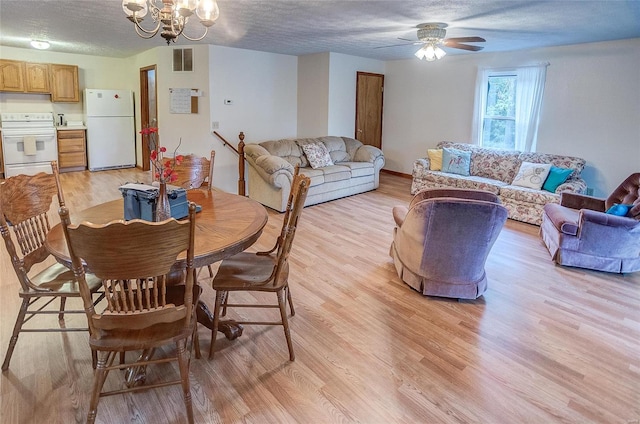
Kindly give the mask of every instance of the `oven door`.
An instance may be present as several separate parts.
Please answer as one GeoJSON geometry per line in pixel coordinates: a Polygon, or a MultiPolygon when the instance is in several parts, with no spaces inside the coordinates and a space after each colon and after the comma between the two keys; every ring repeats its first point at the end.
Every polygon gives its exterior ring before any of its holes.
{"type": "Polygon", "coordinates": [[[2,135],[2,142],[5,176],[7,177],[19,174],[28,174],[32,175],[41,171],[51,173],[50,161],[57,160],[57,143],[55,130],[51,131],[40,131],[36,133],[15,132],[7,130],[3,130],[2,135]]]}

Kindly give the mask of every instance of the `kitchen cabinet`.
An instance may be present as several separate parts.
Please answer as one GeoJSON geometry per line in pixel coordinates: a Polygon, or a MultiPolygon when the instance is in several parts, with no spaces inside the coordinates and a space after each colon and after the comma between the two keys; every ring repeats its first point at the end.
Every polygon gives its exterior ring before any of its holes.
{"type": "Polygon", "coordinates": [[[0,59],[0,91],[17,92],[25,92],[24,77],[24,62],[2,59],[0,59]]]}
{"type": "Polygon", "coordinates": [[[86,149],[86,138],[84,129],[64,129],[58,128],[57,132],[58,150],[58,165],[61,172],[69,171],[82,170],[86,169],[87,164],[86,149]]]}
{"type": "Polygon", "coordinates": [[[31,93],[50,93],[50,85],[49,64],[25,62],[25,91],[31,93]]]}
{"type": "Polygon", "coordinates": [[[53,102],[79,102],[78,71],[78,67],[74,65],[50,64],[51,86],[51,97],[53,102]]]}

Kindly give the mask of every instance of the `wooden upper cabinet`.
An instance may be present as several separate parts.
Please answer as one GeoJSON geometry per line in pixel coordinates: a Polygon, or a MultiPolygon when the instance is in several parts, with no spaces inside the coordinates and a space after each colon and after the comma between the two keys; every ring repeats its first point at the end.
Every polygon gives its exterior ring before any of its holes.
{"type": "Polygon", "coordinates": [[[74,65],[50,64],[51,86],[51,96],[53,102],[79,102],[78,71],[78,67],[74,65]]]}
{"type": "Polygon", "coordinates": [[[24,62],[18,61],[0,59],[0,91],[21,92],[25,92],[25,87],[23,75],[24,75],[24,62]]]}
{"type": "Polygon", "coordinates": [[[41,63],[31,63],[27,62],[25,65],[25,91],[33,93],[50,93],[50,88],[49,65],[41,63]]]}

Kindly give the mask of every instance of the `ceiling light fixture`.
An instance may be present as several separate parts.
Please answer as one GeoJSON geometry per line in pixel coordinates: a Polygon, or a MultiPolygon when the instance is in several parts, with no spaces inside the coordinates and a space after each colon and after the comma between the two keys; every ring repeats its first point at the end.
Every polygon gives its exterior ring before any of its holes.
{"type": "Polygon", "coordinates": [[[446,54],[446,52],[435,44],[433,43],[426,44],[415,53],[415,56],[422,60],[422,59],[426,59],[426,61],[432,61],[437,60],[443,58],[446,54]]]}
{"type": "Polygon", "coordinates": [[[438,60],[445,56],[446,52],[437,46],[442,43],[446,34],[446,24],[438,23],[432,23],[428,24],[420,24],[417,34],[417,39],[424,43],[425,43],[415,54],[415,56],[422,60],[423,59],[430,61],[438,60]]]}
{"type": "Polygon", "coordinates": [[[122,7],[127,17],[135,26],[136,33],[141,37],[148,39],[153,37],[159,32],[166,41],[168,45],[181,35],[189,41],[201,41],[207,34],[208,28],[212,26],[219,17],[219,10],[216,0],[162,0],[160,5],[159,0],[122,0],[122,7]],[[204,33],[200,37],[192,38],[184,34],[185,26],[195,12],[201,23],[205,28],[204,33]],[[139,25],[150,10],[151,17],[156,26],[151,29],[146,29],[139,25]]]}
{"type": "Polygon", "coordinates": [[[37,49],[44,50],[48,49],[50,47],[50,43],[47,41],[35,40],[31,40],[30,43],[31,46],[37,49]]]}

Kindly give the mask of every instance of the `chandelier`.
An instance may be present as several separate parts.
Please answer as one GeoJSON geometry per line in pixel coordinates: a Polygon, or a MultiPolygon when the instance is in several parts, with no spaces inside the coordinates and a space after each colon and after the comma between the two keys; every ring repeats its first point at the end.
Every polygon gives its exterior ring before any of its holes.
{"type": "Polygon", "coordinates": [[[216,0],[160,0],[122,0],[122,7],[129,20],[134,24],[136,32],[140,37],[148,39],[153,37],[159,32],[166,41],[168,45],[181,35],[189,41],[200,41],[206,36],[209,27],[213,25],[219,16],[219,9],[216,0]],[[204,32],[200,37],[194,38],[187,36],[184,31],[187,24],[194,11],[204,28],[204,32]],[[145,28],[140,24],[149,12],[155,27],[150,29],[145,28]]]}

